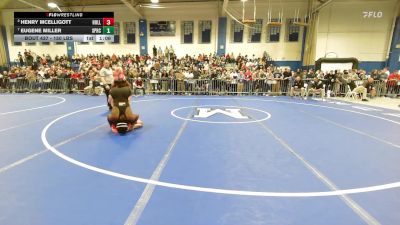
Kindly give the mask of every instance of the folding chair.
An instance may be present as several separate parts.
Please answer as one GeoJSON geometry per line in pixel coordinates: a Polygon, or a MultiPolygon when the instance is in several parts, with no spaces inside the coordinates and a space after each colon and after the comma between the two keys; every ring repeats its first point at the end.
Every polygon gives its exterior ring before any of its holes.
{"type": "Polygon", "coordinates": [[[345,97],[346,99],[353,98],[351,99],[356,100],[358,97],[358,93],[355,92],[351,90],[350,86],[348,84],[347,87],[347,91],[345,97]]]}

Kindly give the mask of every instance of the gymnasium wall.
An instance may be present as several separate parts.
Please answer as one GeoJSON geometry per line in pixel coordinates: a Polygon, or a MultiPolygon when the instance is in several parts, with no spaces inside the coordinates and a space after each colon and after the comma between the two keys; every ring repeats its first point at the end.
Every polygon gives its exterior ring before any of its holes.
{"type": "MultiPolygon", "coordinates": [[[[214,53],[217,49],[217,38],[218,20],[222,7],[221,3],[215,3],[208,2],[204,3],[168,4],[168,8],[164,9],[154,9],[142,8],[141,12],[146,18],[147,22],[161,20],[171,20],[176,21],[176,35],[173,37],[154,37],[148,36],[148,48],[150,53],[153,46],[161,46],[163,50],[168,46],[173,45],[175,52],[178,56],[182,56],[186,54],[196,55],[202,53],[214,53]],[[181,44],[181,21],[190,20],[194,21],[194,37],[193,44],[181,44]],[[211,44],[203,44],[199,43],[199,20],[212,20],[211,44]]],[[[261,56],[265,50],[270,54],[273,59],[280,62],[280,64],[290,61],[291,65],[300,65],[302,36],[303,29],[301,28],[298,42],[287,42],[285,38],[285,26],[282,25],[280,41],[273,43],[268,43],[266,25],[268,5],[264,2],[257,2],[257,18],[263,19],[263,30],[260,43],[248,43],[249,28],[245,28],[244,32],[243,43],[232,43],[230,35],[231,23],[232,19],[228,17],[227,24],[227,40],[226,53],[230,53],[246,55],[252,55],[261,56]]],[[[114,11],[116,20],[120,22],[132,21],[136,21],[136,44],[124,44],[124,29],[120,29],[121,44],[112,44],[108,43],[102,44],[92,43],[85,45],[77,43],[75,49],[77,54],[100,53],[110,54],[115,53],[121,54],[132,53],[139,54],[139,48],[138,17],[124,5],[117,5],[113,6],[85,6],[84,11],[114,11]]],[[[26,49],[30,49],[40,54],[47,53],[54,55],[66,54],[66,46],[52,44],[49,46],[44,46],[38,42],[35,46],[29,46],[25,43],[21,46],[14,46],[11,42],[10,26],[12,26],[13,16],[13,10],[4,10],[3,16],[8,33],[7,33],[11,59],[14,59],[19,51],[26,49]]],[[[304,15],[306,5],[304,2],[300,3],[296,0],[290,0],[290,6],[284,6],[284,19],[294,17],[294,10],[301,7],[301,15],[304,15]]],[[[228,9],[241,12],[241,2],[234,2],[229,4],[228,9]]],[[[274,18],[278,17],[281,6],[278,2],[272,3],[274,18]]],[[[246,18],[252,18],[252,9],[250,6],[246,12],[246,18]]],[[[80,12],[82,7],[77,7],[73,9],[80,12]]],[[[240,18],[242,14],[234,14],[240,18]]]]}
{"type": "Polygon", "coordinates": [[[388,48],[390,45],[390,39],[392,35],[392,26],[396,5],[396,1],[392,0],[336,0],[320,11],[317,39],[317,47],[316,58],[324,57],[326,54],[329,57],[337,57],[341,58],[354,57],[360,60],[360,67],[367,69],[376,68],[385,66],[385,62],[387,58],[388,48]],[[365,18],[363,12],[376,12],[375,15],[373,13],[365,18]],[[377,13],[382,11],[382,15],[377,13]]]}
{"type": "Polygon", "coordinates": [[[210,2],[211,3],[195,3],[173,4],[168,4],[168,6],[172,8],[160,9],[145,9],[142,11],[148,22],[163,20],[176,21],[176,33],[174,37],[152,37],[148,32],[148,43],[149,53],[151,53],[153,46],[161,46],[163,51],[167,45],[169,48],[172,44],[176,55],[183,56],[187,54],[192,55],[196,55],[204,53],[207,54],[216,52],[218,17],[218,4],[210,2]],[[194,21],[193,44],[182,44],[181,39],[181,21],[194,21]],[[211,20],[212,24],[211,31],[211,43],[200,43],[199,38],[199,20],[211,20]]]}
{"type": "MultiPolygon", "coordinates": [[[[175,51],[178,56],[182,56],[188,54],[212,53],[216,51],[216,43],[218,19],[218,5],[209,3],[205,4],[193,3],[192,6],[171,4],[171,8],[163,9],[145,9],[141,10],[142,15],[145,15],[149,28],[149,21],[166,20],[171,20],[176,21],[176,35],[173,37],[154,37],[148,36],[148,48],[150,52],[153,46],[161,46],[163,50],[167,47],[173,46],[175,51]],[[181,38],[180,34],[181,30],[180,22],[184,20],[190,20],[194,21],[194,44],[181,44],[181,38]],[[198,24],[200,20],[212,20],[211,44],[199,44],[198,35],[199,31],[198,24]]],[[[116,5],[112,6],[85,6],[84,11],[114,11],[115,21],[120,22],[120,26],[125,22],[136,22],[136,44],[126,44],[124,39],[125,31],[121,26],[120,33],[120,44],[105,43],[103,44],[93,43],[85,44],[75,43],[75,49],[76,53],[81,54],[97,53],[110,54],[126,54],[128,53],[139,54],[139,18],[129,9],[124,5],[116,5]]],[[[23,52],[24,49],[29,49],[40,54],[49,53],[54,56],[59,55],[66,54],[66,46],[53,43],[49,46],[44,46],[38,43],[34,46],[29,46],[25,43],[21,46],[13,46],[10,30],[13,22],[13,10],[5,10],[3,14],[4,20],[7,28],[8,44],[10,48],[10,54],[12,59],[16,57],[19,51],[23,52]]],[[[80,11],[81,7],[77,7],[73,10],[80,11]]]]}
{"type": "MultiPolygon", "coordinates": [[[[263,19],[263,28],[261,36],[261,43],[250,43],[248,39],[251,28],[244,27],[244,34],[243,43],[233,43],[231,38],[232,30],[231,32],[233,19],[228,16],[227,33],[227,39],[226,52],[231,53],[251,56],[254,54],[258,56],[262,55],[265,50],[274,60],[280,62],[291,61],[292,65],[296,64],[296,67],[301,65],[301,55],[302,41],[304,29],[302,26],[300,29],[299,40],[296,42],[289,42],[286,38],[288,31],[285,21],[289,18],[295,18],[295,10],[300,9],[300,17],[304,18],[306,11],[307,5],[305,1],[300,2],[291,0],[293,1],[282,1],[283,5],[276,1],[271,1],[272,14],[272,18],[278,18],[278,13],[283,10],[283,25],[280,32],[280,38],[279,42],[268,42],[267,37],[267,14],[269,7],[268,1],[257,1],[256,18],[259,19],[263,19]]],[[[233,15],[237,18],[242,18],[242,4],[238,2],[228,4],[228,12],[237,12],[233,15]]],[[[253,1],[248,1],[248,5],[246,7],[245,18],[253,18],[253,9],[251,3],[253,1]]]]}

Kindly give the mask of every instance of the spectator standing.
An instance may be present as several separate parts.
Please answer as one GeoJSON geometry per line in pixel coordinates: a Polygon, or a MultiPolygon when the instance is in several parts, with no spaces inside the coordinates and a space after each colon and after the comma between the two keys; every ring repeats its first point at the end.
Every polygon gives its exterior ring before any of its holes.
{"type": "Polygon", "coordinates": [[[24,66],[24,60],[22,55],[21,52],[18,52],[18,57],[19,65],[20,67],[24,66]]]}
{"type": "Polygon", "coordinates": [[[286,68],[283,73],[283,80],[282,85],[283,83],[282,91],[287,93],[287,95],[289,91],[288,91],[290,80],[292,76],[292,74],[290,68],[286,68]]]}
{"type": "Polygon", "coordinates": [[[3,71],[3,73],[0,73],[0,90],[4,88],[5,88],[5,84],[8,76],[8,71],[3,71]]]}
{"type": "Polygon", "coordinates": [[[155,45],[154,44],[152,51],[153,49],[153,56],[154,58],[157,57],[157,49],[155,45]]]}
{"type": "Polygon", "coordinates": [[[177,90],[178,94],[183,94],[185,90],[185,85],[184,81],[185,77],[183,73],[182,74],[182,70],[180,70],[175,73],[175,76],[177,80],[176,82],[177,86],[177,90]]]}
{"type": "Polygon", "coordinates": [[[165,56],[164,54],[165,58],[169,59],[169,50],[167,45],[164,52],[165,56]]]}
{"type": "MultiPolygon", "coordinates": [[[[400,78],[399,71],[397,70],[395,71],[391,74],[388,76],[388,80],[387,84],[388,88],[388,93],[392,94],[394,91],[396,94],[396,87],[397,85],[397,89],[398,89],[399,85],[398,87],[398,83],[400,80],[400,78]]],[[[397,92],[400,91],[398,90],[397,90],[397,92]]]]}
{"type": "Polygon", "coordinates": [[[379,96],[383,96],[386,95],[387,91],[387,84],[388,78],[390,74],[387,73],[389,72],[386,68],[380,71],[379,80],[377,83],[376,87],[379,92],[379,96]]]}
{"type": "Polygon", "coordinates": [[[283,77],[283,75],[280,69],[279,70],[275,70],[273,74],[274,80],[274,82],[272,82],[272,94],[275,95],[281,95],[281,85],[283,77]]]}
{"type": "Polygon", "coordinates": [[[110,110],[112,109],[112,107],[108,101],[110,90],[111,87],[113,83],[114,79],[113,75],[113,71],[111,67],[110,68],[110,63],[108,60],[104,60],[103,64],[103,68],[100,70],[100,74],[101,82],[105,92],[106,96],[107,103],[110,110]]]}

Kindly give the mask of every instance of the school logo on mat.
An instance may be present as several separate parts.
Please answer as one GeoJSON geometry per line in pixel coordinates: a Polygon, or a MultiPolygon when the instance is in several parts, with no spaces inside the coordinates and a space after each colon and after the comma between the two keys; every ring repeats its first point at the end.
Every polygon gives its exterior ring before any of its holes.
{"type": "Polygon", "coordinates": [[[249,117],[245,116],[242,114],[240,109],[236,108],[219,109],[203,108],[197,108],[197,115],[194,115],[195,118],[207,118],[212,116],[216,114],[221,114],[237,119],[249,119],[249,117]]]}
{"type": "Polygon", "coordinates": [[[171,115],[176,118],[183,120],[194,122],[202,123],[219,124],[241,124],[261,122],[269,119],[272,116],[268,112],[258,109],[247,107],[238,106],[218,105],[197,105],[195,106],[186,106],[175,109],[171,111],[171,115]]]}

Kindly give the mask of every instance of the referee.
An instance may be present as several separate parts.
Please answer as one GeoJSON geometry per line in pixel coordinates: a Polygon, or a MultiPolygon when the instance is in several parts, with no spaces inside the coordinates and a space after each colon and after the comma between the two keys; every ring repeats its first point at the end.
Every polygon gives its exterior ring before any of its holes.
{"type": "Polygon", "coordinates": [[[108,101],[110,90],[114,80],[112,68],[110,67],[110,63],[108,60],[104,60],[103,64],[103,68],[100,70],[100,74],[101,82],[105,92],[108,106],[111,111],[112,107],[108,101]]]}

